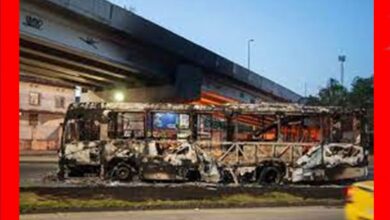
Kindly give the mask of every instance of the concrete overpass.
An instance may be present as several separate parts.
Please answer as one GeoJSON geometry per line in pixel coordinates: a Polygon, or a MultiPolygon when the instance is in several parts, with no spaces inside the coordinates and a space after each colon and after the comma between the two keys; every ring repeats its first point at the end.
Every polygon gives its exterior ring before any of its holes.
{"type": "Polygon", "coordinates": [[[282,101],[295,102],[301,98],[298,94],[278,84],[220,56],[133,13],[103,0],[21,0],[20,19],[20,72],[22,80],[38,80],[50,83],[59,83],[71,86],[79,85],[86,89],[84,95],[90,99],[111,101],[113,92],[119,90],[127,92],[126,101],[166,101],[216,103],[232,101],[250,102],[263,101],[282,101]]]}

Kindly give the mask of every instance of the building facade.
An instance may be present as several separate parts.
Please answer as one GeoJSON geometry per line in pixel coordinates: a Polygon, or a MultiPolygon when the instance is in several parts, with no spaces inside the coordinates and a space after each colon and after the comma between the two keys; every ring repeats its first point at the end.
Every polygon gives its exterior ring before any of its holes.
{"type": "Polygon", "coordinates": [[[54,150],[58,149],[61,133],[61,124],[64,118],[67,106],[74,101],[74,89],[68,86],[51,84],[40,82],[28,81],[22,80],[20,83],[20,92],[19,103],[20,107],[19,116],[19,143],[20,151],[39,150],[54,150]]]}

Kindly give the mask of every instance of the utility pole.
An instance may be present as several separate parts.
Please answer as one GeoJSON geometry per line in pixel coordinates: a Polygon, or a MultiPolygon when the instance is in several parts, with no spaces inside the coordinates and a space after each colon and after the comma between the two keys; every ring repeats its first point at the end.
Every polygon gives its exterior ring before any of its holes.
{"type": "Polygon", "coordinates": [[[250,63],[251,53],[251,49],[250,45],[251,47],[251,42],[255,42],[254,41],[253,39],[249,39],[248,42],[248,51],[247,49],[248,55],[247,60],[248,62],[247,67],[249,71],[250,69],[250,63]]]}
{"type": "Polygon", "coordinates": [[[305,82],[304,85],[304,96],[306,99],[307,95],[307,82],[305,82]]]}
{"type": "Polygon", "coordinates": [[[346,56],[344,55],[340,55],[338,56],[338,60],[340,63],[340,82],[343,87],[344,85],[344,63],[346,60],[346,56]]]}

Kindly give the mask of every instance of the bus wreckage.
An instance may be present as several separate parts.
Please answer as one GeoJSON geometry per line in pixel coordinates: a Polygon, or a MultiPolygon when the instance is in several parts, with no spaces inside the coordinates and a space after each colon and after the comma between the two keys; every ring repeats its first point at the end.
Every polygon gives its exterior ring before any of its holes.
{"type": "Polygon", "coordinates": [[[63,126],[62,144],[59,153],[59,177],[64,178],[75,176],[95,175],[106,180],[133,181],[200,181],[214,183],[243,183],[278,184],[284,182],[333,181],[350,180],[361,178],[367,175],[367,156],[363,144],[364,123],[362,111],[355,111],[334,107],[305,106],[297,104],[275,103],[245,104],[228,104],[220,106],[208,106],[192,104],[155,104],[133,103],[76,103],[69,106],[63,126]]]}

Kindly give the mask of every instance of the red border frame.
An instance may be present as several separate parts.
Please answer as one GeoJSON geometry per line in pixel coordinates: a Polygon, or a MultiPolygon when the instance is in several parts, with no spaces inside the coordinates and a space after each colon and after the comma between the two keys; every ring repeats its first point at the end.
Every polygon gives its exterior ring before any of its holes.
{"type": "Polygon", "coordinates": [[[385,219],[390,216],[388,209],[390,186],[389,168],[387,164],[388,164],[390,152],[388,137],[390,118],[387,102],[389,101],[388,91],[390,74],[390,0],[375,0],[374,5],[374,73],[375,71],[374,80],[374,128],[375,132],[374,136],[375,162],[375,170],[374,175],[375,183],[375,219],[385,219]]]}
{"type": "MultiPolygon", "coordinates": [[[[0,219],[10,220],[19,218],[19,154],[18,133],[19,93],[18,89],[19,83],[19,64],[18,59],[19,43],[18,39],[19,33],[19,0],[0,0],[0,108],[0,208],[0,219]]],[[[375,215],[376,219],[385,219],[389,215],[387,209],[388,197],[390,190],[390,180],[388,167],[386,167],[386,160],[389,160],[390,150],[389,143],[386,139],[390,122],[390,117],[386,104],[389,100],[386,89],[389,85],[390,69],[390,0],[375,0],[374,5],[375,14],[374,18],[375,22],[375,34],[374,38],[375,42],[375,58],[374,62],[375,66],[375,108],[374,112],[375,130],[375,209],[375,215]]]]}
{"type": "Polygon", "coordinates": [[[19,83],[19,31],[19,0],[1,0],[0,5],[0,93],[0,181],[0,220],[10,220],[19,218],[19,158],[18,154],[19,150],[18,138],[19,116],[19,91],[18,87],[19,83]]]}

